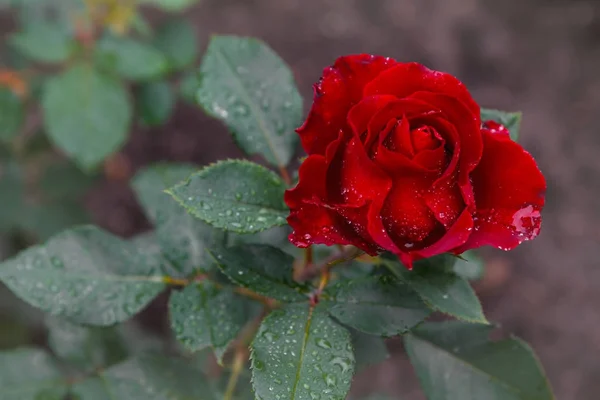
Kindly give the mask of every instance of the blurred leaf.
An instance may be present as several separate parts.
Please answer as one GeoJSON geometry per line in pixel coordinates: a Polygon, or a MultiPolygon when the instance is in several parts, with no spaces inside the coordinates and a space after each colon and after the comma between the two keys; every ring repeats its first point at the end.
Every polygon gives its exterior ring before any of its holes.
{"type": "Polygon", "coordinates": [[[293,257],[276,248],[264,245],[256,245],[252,246],[239,246],[223,249],[209,249],[222,272],[238,285],[248,288],[259,294],[286,302],[308,302],[308,295],[301,293],[307,289],[293,280],[293,257]]]}
{"type": "Polygon", "coordinates": [[[346,281],[342,281],[327,291],[322,302],[329,306],[331,315],[342,323],[368,334],[389,337],[405,333],[429,316],[431,312],[416,292],[407,285],[389,276],[377,276],[346,281]]]}
{"type": "Polygon", "coordinates": [[[183,180],[198,169],[192,165],[160,163],[142,170],[136,174],[132,181],[133,188],[149,219],[156,227],[156,238],[164,256],[176,270],[171,272],[171,276],[182,278],[190,276],[199,271],[209,271],[215,263],[205,252],[206,245],[212,247],[223,240],[223,233],[212,228],[189,214],[168,195],[163,190],[183,180]]]}
{"type": "Polygon", "coordinates": [[[137,102],[140,115],[142,122],[148,126],[155,126],[165,124],[170,118],[175,106],[175,97],[168,82],[164,81],[157,81],[148,83],[140,87],[137,96],[137,102]]]}
{"type": "Polygon", "coordinates": [[[17,136],[20,130],[24,120],[24,111],[22,103],[18,96],[13,91],[6,87],[0,86],[0,141],[5,142],[9,142],[17,136]]]}
{"type": "Polygon", "coordinates": [[[98,376],[75,384],[72,390],[73,394],[84,400],[189,400],[193,399],[216,400],[202,371],[184,360],[151,354],[144,354],[103,371],[98,376]]]}
{"type": "Polygon", "coordinates": [[[297,304],[275,310],[263,321],[251,347],[252,371],[252,382],[257,398],[288,400],[313,399],[324,397],[337,400],[345,399],[349,391],[355,365],[350,335],[347,330],[331,320],[325,311],[319,308],[312,309],[306,304],[297,304]]]}
{"type": "Polygon", "coordinates": [[[489,341],[488,336],[492,327],[463,323],[456,320],[440,323],[426,323],[405,336],[405,346],[426,394],[429,400],[550,400],[554,398],[541,366],[529,346],[518,338],[510,338],[495,342],[489,341]]]}
{"type": "Polygon", "coordinates": [[[29,58],[35,61],[43,63],[61,63],[68,59],[74,48],[74,43],[71,37],[56,23],[40,21],[36,23],[27,25],[23,31],[13,34],[9,39],[10,44],[29,58]]]}
{"type": "Polygon", "coordinates": [[[67,362],[80,373],[92,372],[100,368],[104,369],[125,359],[128,353],[117,330],[113,328],[90,328],[77,325],[55,318],[47,318],[47,324],[49,331],[48,342],[51,349],[57,357],[67,362]]]}
{"type": "Polygon", "coordinates": [[[95,184],[95,177],[84,173],[74,164],[67,162],[63,162],[50,165],[45,168],[39,184],[45,200],[57,200],[61,201],[70,200],[79,200],[95,184]]]}
{"type": "Polygon", "coordinates": [[[16,163],[9,161],[0,165],[0,232],[5,232],[12,229],[16,225],[24,207],[24,185],[22,172],[16,163]]]}
{"type": "Polygon", "coordinates": [[[0,349],[8,349],[29,344],[32,340],[32,333],[29,327],[22,319],[15,316],[19,310],[11,309],[11,315],[5,315],[0,312],[0,349]]]}
{"type": "Polygon", "coordinates": [[[179,93],[182,99],[186,102],[192,104],[196,105],[196,94],[198,90],[200,83],[196,73],[185,73],[179,82],[179,93]]]}
{"type": "Polygon", "coordinates": [[[356,361],[356,373],[371,366],[379,364],[383,362],[389,358],[389,354],[384,340],[375,336],[365,334],[355,330],[351,330],[352,344],[356,361]]]}
{"type": "Polygon", "coordinates": [[[157,49],[150,44],[131,38],[110,36],[106,36],[97,43],[95,51],[95,58],[99,65],[115,70],[122,77],[129,80],[140,81],[157,79],[165,75],[168,69],[168,62],[165,56],[157,49]]]}
{"type": "Polygon", "coordinates": [[[121,147],[126,140],[131,118],[131,110],[127,93],[121,83],[84,65],[76,65],[60,75],[52,78],[48,81],[42,100],[44,115],[44,123],[49,136],[55,144],[73,158],[83,169],[92,169],[121,147]]]}
{"type": "Polygon", "coordinates": [[[492,120],[505,126],[509,130],[510,136],[514,141],[518,141],[520,132],[520,128],[522,119],[522,112],[507,112],[493,109],[489,109],[481,108],[481,118],[482,122],[489,120],[492,120]]]}
{"type": "Polygon", "coordinates": [[[485,272],[485,265],[483,260],[479,257],[475,251],[470,250],[464,253],[458,258],[454,264],[453,268],[455,273],[465,279],[473,281],[478,280],[482,278],[485,272]]]}
{"type": "Polygon", "coordinates": [[[170,12],[174,12],[181,11],[199,2],[199,0],[138,0],[140,4],[144,4],[153,5],[159,7],[166,11],[170,12]]]}
{"type": "Polygon", "coordinates": [[[288,209],[284,202],[283,197],[286,187],[282,180],[271,171],[257,164],[241,160],[225,160],[209,166],[190,176],[188,180],[167,190],[188,212],[215,227],[240,233],[252,233],[264,230],[272,227],[286,224],[288,209]]]}
{"type": "Polygon", "coordinates": [[[198,103],[211,115],[223,121],[228,127],[243,150],[251,155],[260,154],[270,163],[277,166],[286,166],[294,155],[298,141],[298,135],[293,131],[300,125],[303,116],[302,99],[296,87],[292,73],[282,59],[264,43],[256,39],[230,36],[213,36],[201,66],[201,84],[197,95],[198,103]]]}
{"type": "Polygon", "coordinates": [[[169,310],[171,325],[177,339],[188,350],[194,352],[210,346],[214,349],[217,358],[220,362],[229,345],[237,336],[247,319],[246,304],[247,300],[237,295],[227,288],[219,289],[213,284],[209,282],[202,282],[188,286],[183,291],[173,292],[169,301],[169,310]]]}
{"type": "Polygon", "coordinates": [[[157,31],[154,41],[154,45],[165,54],[169,62],[171,69],[177,70],[182,69],[194,63],[199,53],[199,44],[193,26],[188,21],[177,18],[169,21],[160,26],[157,31]]]}
{"type": "Polygon", "coordinates": [[[77,225],[88,223],[90,218],[87,212],[79,202],[65,200],[60,202],[54,202],[38,204],[26,204],[23,209],[17,225],[19,229],[23,230],[27,233],[33,235],[39,241],[46,241],[59,232],[77,225]]]}
{"type": "Polygon", "coordinates": [[[401,265],[397,259],[385,261],[385,265],[391,270],[394,275],[406,283],[420,295],[427,305],[433,309],[466,321],[486,324],[487,322],[478,298],[468,281],[455,274],[452,268],[456,259],[453,255],[444,254],[439,256],[417,261],[414,266],[413,270],[409,271],[401,265]]]}
{"type": "Polygon", "coordinates": [[[0,353],[0,399],[5,400],[62,400],[67,392],[66,383],[59,370],[49,355],[41,349],[29,348],[21,348],[0,353]]]}
{"type": "Polygon", "coordinates": [[[45,244],[27,249],[14,258],[0,264],[0,279],[16,294],[25,301],[53,315],[61,316],[77,323],[107,326],[126,320],[138,312],[157,296],[164,288],[160,271],[160,259],[153,265],[131,244],[92,226],[84,226],[60,233],[45,244]]]}

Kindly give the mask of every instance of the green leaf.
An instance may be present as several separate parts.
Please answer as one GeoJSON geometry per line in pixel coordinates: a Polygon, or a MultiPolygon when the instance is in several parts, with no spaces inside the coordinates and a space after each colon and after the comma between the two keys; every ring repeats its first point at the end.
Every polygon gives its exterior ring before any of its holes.
{"type": "Polygon", "coordinates": [[[24,112],[22,103],[18,96],[11,90],[9,88],[0,86],[0,142],[9,142],[17,136],[20,130],[24,120],[24,112]]]}
{"type": "Polygon", "coordinates": [[[199,0],[138,0],[139,3],[144,4],[155,5],[153,6],[159,7],[166,11],[171,12],[176,12],[181,11],[199,2],[199,0]]]}
{"type": "Polygon", "coordinates": [[[199,52],[199,45],[193,25],[187,21],[179,19],[175,19],[167,22],[159,27],[154,42],[155,47],[166,55],[171,69],[177,70],[185,68],[194,62],[198,56],[199,52]]]}
{"type": "Polygon", "coordinates": [[[407,285],[389,276],[375,276],[348,281],[343,281],[328,290],[322,300],[330,307],[330,314],[342,323],[368,334],[388,337],[405,333],[429,316],[431,312],[416,292],[407,285]]]}
{"type": "Polygon", "coordinates": [[[475,251],[471,250],[460,255],[460,258],[455,261],[453,268],[455,273],[461,277],[465,279],[473,281],[478,280],[482,278],[485,272],[485,265],[483,260],[479,257],[475,251]]]}
{"type": "Polygon", "coordinates": [[[488,338],[491,327],[468,324],[456,321],[440,323],[426,323],[404,337],[405,346],[426,394],[429,400],[550,400],[554,398],[541,366],[529,346],[518,338],[511,338],[493,342],[488,338]]]}
{"type": "Polygon", "coordinates": [[[167,192],[173,196],[188,212],[215,227],[240,233],[252,233],[261,231],[272,227],[286,224],[286,218],[289,211],[284,203],[283,198],[286,187],[282,180],[275,174],[269,170],[257,164],[241,160],[226,160],[209,166],[191,176],[187,181],[170,188],[167,192]]]}
{"type": "Polygon", "coordinates": [[[0,353],[0,399],[5,400],[62,400],[66,394],[67,390],[66,384],[58,368],[50,357],[44,350],[32,348],[21,348],[0,353]]]}
{"type": "Polygon", "coordinates": [[[29,58],[35,61],[46,63],[60,63],[66,61],[71,54],[74,47],[73,39],[56,23],[39,21],[26,26],[24,31],[13,34],[9,40],[10,44],[29,58]]]}
{"type": "Polygon", "coordinates": [[[167,81],[158,81],[148,83],[140,87],[137,93],[137,102],[140,115],[142,122],[148,126],[155,126],[165,124],[170,118],[175,106],[175,98],[171,88],[167,81]]]}
{"type": "Polygon", "coordinates": [[[150,44],[132,38],[109,36],[105,36],[98,43],[95,49],[95,57],[97,62],[102,66],[114,70],[122,77],[129,80],[140,81],[151,80],[159,78],[168,73],[168,62],[166,57],[157,49],[150,44]]]}
{"type": "Polygon", "coordinates": [[[121,147],[126,140],[131,118],[131,110],[128,99],[128,95],[121,83],[84,65],[76,65],[58,76],[51,78],[47,83],[42,99],[42,105],[44,113],[44,123],[49,136],[56,146],[73,158],[83,169],[92,169],[121,147]]]}
{"type": "Polygon", "coordinates": [[[386,265],[391,268],[392,272],[416,291],[430,308],[469,322],[487,323],[480,302],[468,281],[455,274],[452,269],[457,257],[445,254],[416,262],[412,271],[409,271],[396,261],[386,260],[386,265]]]}
{"type": "Polygon", "coordinates": [[[251,246],[237,246],[229,248],[213,249],[209,250],[220,269],[226,275],[236,284],[250,289],[259,294],[286,302],[307,302],[307,295],[301,292],[307,289],[293,280],[293,257],[276,248],[264,245],[253,245],[251,246]]]}
{"type": "Polygon", "coordinates": [[[132,186],[148,217],[156,227],[156,238],[164,256],[176,270],[169,273],[175,277],[187,277],[199,271],[208,271],[215,264],[205,251],[206,247],[214,247],[216,243],[221,243],[223,239],[223,232],[216,230],[189,214],[171,198],[168,194],[164,193],[165,189],[187,178],[197,168],[191,165],[160,163],[142,170],[138,172],[132,181],[132,186]]]}
{"type": "Polygon", "coordinates": [[[263,322],[252,344],[252,382],[257,398],[269,399],[292,400],[324,398],[335,400],[346,399],[354,371],[354,358],[350,335],[348,331],[331,320],[325,311],[319,308],[311,309],[308,304],[289,305],[284,308],[273,311],[263,322]]]}
{"type": "Polygon", "coordinates": [[[179,82],[179,94],[184,101],[191,104],[196,104],[196,94],[200,85],[199,80],[196,73],[188,73],[183,75],[179,82]]]}
{"type": "Polygon", "coordinates": [[[18,222],[24,208],[24,190],[23,171],[15,162],[9,161],[0,165],[0,205],[0,232],[5,232],[13,229],[18,222]]]}
{"type": "Polygon", "coordinates": [[[98,377],[88,379],[73,386],[72,393],[84,400],[190,400],[194,399],[211,400],[216,400],[202,371],[183,360],[151,354],[144,354],[101,372],[98,377]]]}
{"type": "Polygon", "coordinates": [[[246,300],[237,295],[229,288],[218,289],[215,285],[209,282],[203,282],[186,287],[183,291],[173,292],[169,301],[169,310],[171,325],[177,340],[183,344],[186,349],[194,352],[211,346],[214,350],[217,357],[220,361],[230,343],[235,339],[246,321],[247,313],[246,300]]]}
{"type": "Polygon", "coordinates": [[[40,309],[53,315],[61,316],[77,323],[93,325],[110,325],[126,320],[141,310],[164,289],[159,262],[152,264],[129,243],[92,226],[83,226],[62,233],[54,237],[45,244],[29,248],[12,259],[0,264],[0,279],[21,299],[40,309]]]}
{"type": "Polygon", "coordinates": [[[118,332],[112,328],[90,328],[72,324],[66,321],[54,318],[49,318],[46,323],[49,329],[48,342],[50,347],[55,355],[75,368],[81,373],[91,372],[100,368],[104,369],[123,360],[127,357],[127,352],[118,332]]]}
{"type": "Polygon", "coordinates": [[[510,132],[510,136],[514,141],[518,141],[519,137],[520,129],[522,118],[522,112],[507,112],[493,109],[489,109],[481,108],[481,119],[483,122],[488,120],[492,120],[505,126],[510,132]]]}
{"type": "Polygon", "coordinates": [[[50,165],[45,168],[39,183],[44,199],[45,200],[53,200],[64,201],[68,199],[81,199],[89,189],[91,189],[96,182],[97,177],[90,175],[84,173],[72,163],[64,162],[50,165]]]}
{"type": "Polygon", "coordinates": [[[389,358],[389,354],[384,340],[375,336],[365,334],[355,330],[351,330],[352,342],[356,364],[356,370],[359,372],[373,365],[380,364],[389,358]]]}
{"type": "Polygon", "coordinates": [[[28,234],[33,236],[39,241],[46,241],[59,232],[77,225],[85,224],[89,222],[90,218],[87,212],[79,202],[66,199],[63,201],[59,201],[37,204],[27,204],[23,206],[22,214],[19,218],[17,226],[28,234]]]}
{"type": "Polygon", "coordinates": [[[286,166],[294,155],[298,139],[294,131],[302,121],[302,99],[295,85],[293,74],[280,57],[264,43],[256,39],[231,36],[213,36],[210,42],[201,66],[201,84],[197,97],[199,104],[211,115],[225,122],[242,149],[249,154],[260,154],[270,163],[277,166],[286,166]]]}

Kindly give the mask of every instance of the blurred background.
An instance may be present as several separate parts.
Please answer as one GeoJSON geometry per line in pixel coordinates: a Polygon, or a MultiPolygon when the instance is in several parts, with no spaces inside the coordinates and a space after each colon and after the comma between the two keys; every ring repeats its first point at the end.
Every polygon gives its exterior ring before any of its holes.
{"type": "MultiPolygon", "coordinates": [[[[202,50],[212,33],[235,34],[258,37],[266,41],[293,69],[308,109],[312,94],[311,86],[320,76],[322,69],[341,55],[364,52],[390,56],[402,61],[417,61],[435,69],[449,72],[461,79],[483,107],[523,111],[520,142],[537,160],[548,181],[547,204],[544,211],[541,236],[510,253],[487,249],[482,253],[487,263],[486,275],[476,286],[488,318],[529,342],[538,353],[559,399],[592,400],[600,397],[600,265],[600,209],[597,197],[600,193],[600,136],[598,132],[600,93],[600,2],[593,0],[203,0],[179,15],[192,23],[202,50]]],[[[241,156],[223,126],[205,115],[199,108],[180,101],[165,126],[153,127],[136,124],[124,148],[107,160],[93,183],[85,188],[82,199],[93,223],[120,235],[129,236],[149,228],[127,181],[140,167],[163,159],[206,164],[222,158],[241,156]]],[[[400,341],[388,342],[394,356],[382,365],[363,372],[356,380],[354,393],[365,393],[374,388],[402,399],[423,399],[410,366],[402,354],[400,341]]],[[[5,295],[0,302],[0,342],[6,347],[18,326],[13,320],[15,302],[5,295]]],[[[0,31],[5,35],[15,27],[14,15],[5,10],[0,17],[0,31]]],[[[152,24],[162,22],[168,15],[150,8],[143,13],[152,24]]],[[[2,242],[6,251],[22,238],[2,242]]]]}

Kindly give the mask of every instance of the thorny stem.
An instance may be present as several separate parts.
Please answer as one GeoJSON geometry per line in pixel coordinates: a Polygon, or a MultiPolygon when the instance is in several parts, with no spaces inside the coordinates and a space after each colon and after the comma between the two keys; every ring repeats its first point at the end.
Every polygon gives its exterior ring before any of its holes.
{"type": "Polygon", "coordinates": [[[224,395],[224,400],[229,400],[233,399],[238,380],[243,368],[247,358],[247,349],[238,349],[236,351],[232,367],[232,371],[227,385],[226,391],[224,395]]]}
{"type": "Polygon", "coordinates": [[[288,172],[286,168],[282,166],[279,167],[279,172],[282,178],[287,186],[290,186],[292,182],[288,172]]]}
{"type": "MultiPolygon", "coordinates": [[[[352,247],[327,259],[322,263],[317,265],[309,263],[299,277],[299,281],[303,282],[310,281],[321,275],[322,277],[330,274],[330,270],[335,266],[354,259],[365,253],[358,248],[352,247]]],[[[329,277],[327,277],[328,282],[329,277]]]]}

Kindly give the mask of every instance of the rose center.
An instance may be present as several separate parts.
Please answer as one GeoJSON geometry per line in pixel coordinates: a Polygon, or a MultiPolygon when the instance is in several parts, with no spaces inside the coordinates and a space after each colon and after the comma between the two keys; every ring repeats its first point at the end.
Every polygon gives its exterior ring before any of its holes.
{"type": "Polygon", "coordinates": [[[388,127],[392,126],[386,134],[386,138],[383,143],[385,147],[392,151],[401,153],[410,158],[414,157],[418,154],[426,150],[434,150],[440,147],[444,141],[436,130],[432,127],[426,125],[422,125],[415,127],[411,127],[409,121],[405,118],[399,120],[394,124],[389,124],[388,127]]]}

